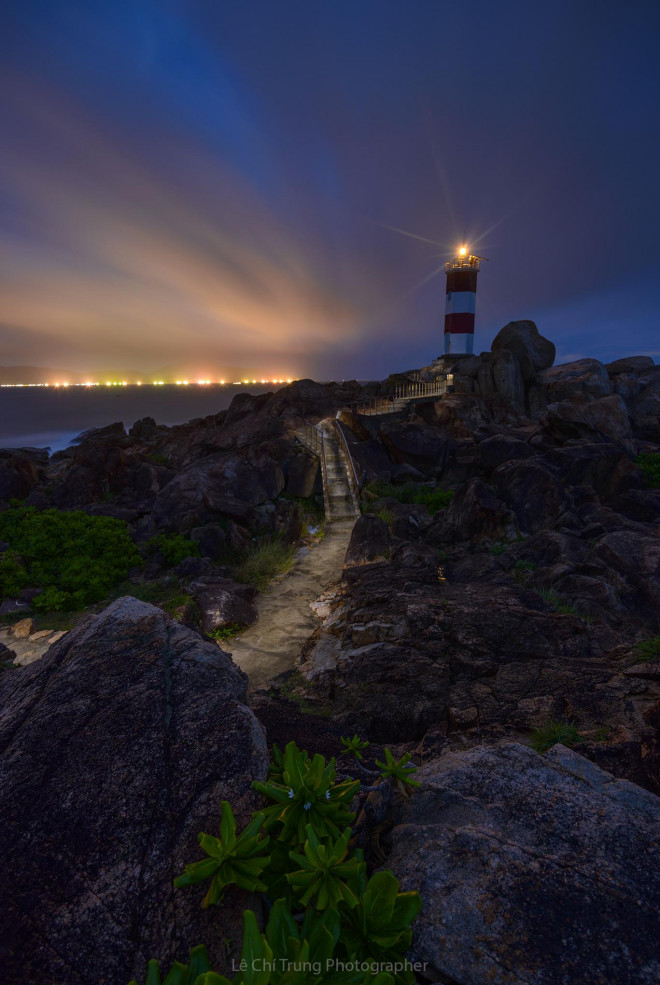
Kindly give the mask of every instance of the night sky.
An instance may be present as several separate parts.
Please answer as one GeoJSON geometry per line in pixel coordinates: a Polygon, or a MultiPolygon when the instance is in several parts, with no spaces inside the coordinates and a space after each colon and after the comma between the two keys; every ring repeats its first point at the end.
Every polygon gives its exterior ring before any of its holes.
{"type": "Polygon", "coordinates": [[[372,378],[428,362],[442,351],[445,275],[432,276],[463,239],[488,259],[479,276],[475,352],[487,348],[500,327],[513,318],[530,318],[558,345],[558,362],[589,354],[605,360],[632,353],[660,354],[660,68],[660,5],[654,2],[446,2],[442,0],[61,0],[11,0],[4,8],[1,36],[0,181],[0,364],[31,364],[93,371],[115,366],[149,371],[167,365],[289,376],[372,378]]]}

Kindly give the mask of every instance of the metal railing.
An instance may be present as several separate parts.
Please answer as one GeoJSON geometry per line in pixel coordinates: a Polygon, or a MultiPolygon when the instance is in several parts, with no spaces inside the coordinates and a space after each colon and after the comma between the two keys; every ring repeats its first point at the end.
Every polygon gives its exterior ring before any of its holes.
{"type": "Polygon", "coordinates": [[[443,395],[453,390],[453,375],[448,373],[445,377],[439,378],[430,383],[416,382],[398,385],[389,393],[353,403],[349,405],[351,411],[359,415],[373,416],[396,412],[402,409],[408,401],[443,395]]]}
{"type": "Polygon", "coordinates": [[[325,445],[325,436],[322,430],[316,425],[305,423],[305,427],[296,433],[299,440],[305,446],[320,460],[324,501],[324,509],[326,517],[330,518],[330,506],[328,482],[328,476],[325,445]]]}
{"type": "Polygon", "coordinates": [[[336,417],[334,424],[340,436],[339,449],[344,452],[347,477],[349,486],[353,500],[353,504],[356,515],[359,515],[360,509],[360,501],[359,482],[353,458],[345,435],[340,422],[336,417]]]}

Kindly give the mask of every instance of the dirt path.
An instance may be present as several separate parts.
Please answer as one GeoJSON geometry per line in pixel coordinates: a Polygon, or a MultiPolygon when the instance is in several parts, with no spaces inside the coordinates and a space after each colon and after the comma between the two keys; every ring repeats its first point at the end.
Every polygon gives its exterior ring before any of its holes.
{"type": "Polygon", "coordinates": [[[334,521],[326,527],[325,535],[320,544],[304,553],[296,562],[290,573],[270,591],[257,597],[258,622],[234,639],[224,642],[221,647],[231,653],[234,661],[248,674],[252,688],[295,666],[303,644],[318,625],[318,620],[309,606],[328,586],[339,580],[355,519],[334,521]]]}

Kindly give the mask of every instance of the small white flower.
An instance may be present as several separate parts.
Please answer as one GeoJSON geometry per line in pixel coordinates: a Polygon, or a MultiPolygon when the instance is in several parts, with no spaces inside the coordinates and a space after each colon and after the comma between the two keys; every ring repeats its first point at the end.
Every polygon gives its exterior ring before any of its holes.
{"type": "Polygon", "coordinates": [[[326,800],[330,800],[330,790],[326,791],[325,796],[326,800]]]}
{"type": "Polygon", "coordinates": [[[311,801],[310,803],[309,801],[304,804],[304,808],[305,810],[309,810],[311,807],[311,801]]]}
{"type": "Polygon", "coordinates": [[[288,794],[289,799],[293,799],[294,797],[294,790],[291,788],[290,787],[288,794]]]}

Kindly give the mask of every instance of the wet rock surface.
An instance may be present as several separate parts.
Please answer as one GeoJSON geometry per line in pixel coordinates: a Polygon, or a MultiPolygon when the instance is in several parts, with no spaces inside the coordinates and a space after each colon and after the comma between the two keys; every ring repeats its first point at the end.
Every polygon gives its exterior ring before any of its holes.
{"type": "Polygon", "coordinates": [[[657,941],[660,928],[655,902],[660,894],[660,799],[632,784],[616,780],[575,752],[558,745],[542,757],[522,745],[509,743],[447,754],[424,765],[417,775],[423,787],[411,800],[395,828],[390,864],[406,890],[419,890],[424,906],[415,927],[411,958],[426,963],[425,979],[467,985],[520,985],[598,985],[613,982],[653,985],[660,975],[657,941]]]}
{"type": "Polygon", "coordinates": [[[200,909],[200,892],[173,889],[172,878],[198,857],[197,832],[217,832],[221,799],[229,799],[243,823],[256,804],[250,781],[265,775],[267,752],[263,730],[245,704],[247,678],[218,647],[181,626],[150,605],[125,597],[71,631],[34,665],[0,675],[0,820],[3,836],[0,854],[5,875],[0,892],[0,951],[4,983],[17,985],[31,978],[54,985],[143,979],[149,957],[183,958],[192,944],[205,942],[217,968],[227,968],[228,955],[223,939],[241,940],[241,895],[228,895],[226,904],[209,914],[200,909]]]}

